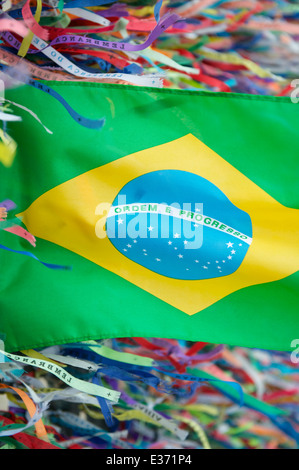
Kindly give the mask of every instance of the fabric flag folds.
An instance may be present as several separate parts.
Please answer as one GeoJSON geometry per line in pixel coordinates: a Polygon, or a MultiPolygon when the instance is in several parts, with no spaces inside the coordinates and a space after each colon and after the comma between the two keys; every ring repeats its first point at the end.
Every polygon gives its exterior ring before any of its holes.
{"type": "Polygon", "coordinates": [[[298,289],[299,279],[299,203],[298,180],[299,171],[298,108],[289,98],[284,98],[74,82],[51,82],[50,86],[75,110],[90,119],[106,118],[102,128],[87,128],[75,121],[54,98],[29,85],[6,91],[7,98],[31,109],[53,133],[47,133],[29,114],[18,109],[23,122],[9,123],[9,133],[19,146],[12,167],[0,167],[0,201],[11,199],[18,207],[11,213],[36,240],[35,248],[24,239],[6,230],[0,230],[0,245],[9,249],[0,249],[0,334],[4,335],[7,351],[42,347],[50,345],[113,337],[160,337],[228,344],[267,349],[290,350],[292,340],[299,335],[298,289]],[[50,269],[58,265],[69,266],[69,270],[50,269]],[[29,251],[34,257],[20,255],[29,251]]]}

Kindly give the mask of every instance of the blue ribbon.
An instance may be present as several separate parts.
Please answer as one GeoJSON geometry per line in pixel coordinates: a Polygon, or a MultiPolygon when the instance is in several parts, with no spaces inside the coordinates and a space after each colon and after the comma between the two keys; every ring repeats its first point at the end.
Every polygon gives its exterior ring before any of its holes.
{"type": "Polygon", "coordinates": [[[27,84],[48,94],[56,99],[60,102],[75,121],[79,124],[85,127],[92,129],[97,129],[102,128],[105,122],[105,119],[95,120],[86,118],[81,115],[74,110],[61,95],[59,95],[56,91],[44,84],[31,78],[26,77],[18,72],[14,73],[9,66],[0,65],[0,70],[14,78],[27,84]]]}
{"type": "Polygon", "coordinates": [[[160,11],[163,1],[164,0],[159,0],[156,4],[154,8],[154,14],[157,24],[160,20],[160,11]]]}
{"type": "Polygon", "coordinates": [[[0,248],[7,251],[11,252],[28,256],[36,260],[45,266],[51,269],[61,269],[66,270],[73,269],[69,266],[65,266],[47,263],[43,262],[30,252],[26,251],[20,251],[11,249],[5,246],[0,244],[0,248]]]}
{"type": "MultiPolygon", "coordinates": [[[[115,427],[115,423],[117,425],[116,421],[112,415],[113,409],[111,405],[112,404],[108,404],[107,400],[102,397],[98,396],[97,395],[97,400],[101,408],[102,413],[104,417],[106,424],[109,428],[115,427]]],[[[100,369],[99,369],[92,379],[92,381],[94,384],[102,386],[102,382],[100,377],[99,374],[100,369]]]]}
{"type": "Polygon", "coordinates": [[[81,8],[84,7],[99,6],[113,3],[117,3],[115,1],[111,0],[72,0],[70,1],[65,3],[64,8],[73,8],[77,7],[81,8]]]}

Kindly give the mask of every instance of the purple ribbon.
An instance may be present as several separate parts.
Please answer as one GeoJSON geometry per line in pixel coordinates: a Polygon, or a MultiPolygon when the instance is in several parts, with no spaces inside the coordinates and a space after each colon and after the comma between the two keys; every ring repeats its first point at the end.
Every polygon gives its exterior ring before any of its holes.
{"type": "Polygon", "coordinates": [[[17,207],[15,203],[12,201],[8,199],[1,201],[0,203],[0,207],[5,207],[7,211],[9,211],[16,208],[17,207]]]}
{"type": "Polygon", "coordinates": [[[50,46],[61,44],[80,44],[85,46],[96,47],[100,47],[108,49],[118,50],[133,51],[139,51],[145,49],[151,45],[165,30],[181,18],[175,14],[166,14],[160,21],[149,35],[147,39],[144,43],[138,45],[121,42],[106,41],[89,38],[76,35],[62,35],[55,38],[49,45],[50,46]]]}

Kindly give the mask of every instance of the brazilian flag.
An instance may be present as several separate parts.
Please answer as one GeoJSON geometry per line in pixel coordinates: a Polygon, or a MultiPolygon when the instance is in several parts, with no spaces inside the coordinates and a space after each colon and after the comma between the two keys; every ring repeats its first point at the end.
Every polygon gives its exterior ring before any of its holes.
{"type": "Polygon", "coordinates": [[[0,167],[0,201],[12,199],[18,207],[9,217],[15,216],[36,239],[36,248],[7,230],[0,230],[0,334],[5,336],[6,350],[11,351],[95,339],[118,337],[159,337],[219,343],[265,349],[290,350],[292,340],[299,335],[298,287],[299,283],[299,201],[298,182],[299,170],[298,107],[286,98],[75,82],[47,82],[74,110],[90,119],[106,119],[102,129],[87,128],[75,121],[52,96],[30,86],[6,91],[6,98],[32,110],[53,134],[48,132],[23,109],[18,110],[23,122],[9,123],[9,133],[18,144],[17,154],[12,167],[0,167]],[[72,269],[51,269],[52,265],[66,266],[72,269]]]}

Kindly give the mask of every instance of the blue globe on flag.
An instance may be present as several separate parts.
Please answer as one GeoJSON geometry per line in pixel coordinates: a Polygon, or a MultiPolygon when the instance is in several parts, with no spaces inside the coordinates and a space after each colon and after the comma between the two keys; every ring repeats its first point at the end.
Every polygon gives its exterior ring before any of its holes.
{"type": "Polygon", "coordinates": [[[162,170],[148,173],[133,179],[122,188],[113,202],[106,221],[106,232],[110,241],[117,250],[132,261],[156,273],[171,278],[183,280],[197,280],[215,278],[230,275],[240,267],[252,241],[252,223],[249,215],[231,203],[224,193],[212,183],[199,175],[179,170],[162,170]]]}

